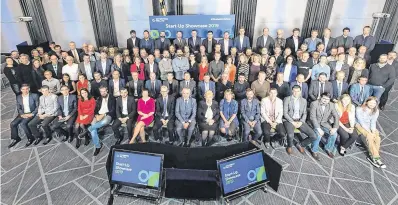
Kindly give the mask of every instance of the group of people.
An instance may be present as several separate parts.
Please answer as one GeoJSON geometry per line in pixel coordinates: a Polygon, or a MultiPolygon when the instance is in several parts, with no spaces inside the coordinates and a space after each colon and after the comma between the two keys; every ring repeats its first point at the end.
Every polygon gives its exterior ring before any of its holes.
{"type": "Polygon", "coordinates": [[[368,160],[376,167],[386,168],[379,156],[380,138],[376,126],[379,110],[384,108],[395,79],[398,68],[397,53],[392,51],[379,57],[378,63],[370,64],[370,52],[375,46],[374,37],[370,35],[370,27],[364,27],[363,34],[353,38],[349,36],[350,28],[344,28],[341,36],[333,39],[329,28],[324,29],[322,37],[318,38],[318,31],[314,30],[308,38],[299,37],[300,29],[294,29],[291,37],[284,39],[282,30],[278,30],[276,38],[270,37],[268,28],[263,28],[263,35],[258,38],[253,49],[243,27],[239,29],[239,35],[232,39],[227,31],[221,40],[213,39],[213,31],[208,31],[206,39],[201,39],[193,29],[190,37],[186,40],[179,31],[173,41],[165,37],[165,32],[161,30],[159,39],[151,39],[148,31],[144,31],[142,39],[138,38],[134,29],[130,32],[131,38],[127,39],[127,48],[120,53],[118,47],[102,47],[99,54],[92,45],[85,44],[79,50],[73,41],[69,43],[70,50],[66,52],[54,43],[50,43],[51,50],[46,53],[39,48],[32,51],[30,61],[28,55],[12,51],[6,62],[5,73],[17,98],[18,115],[11,123],[11,148],[21,141],[18,132],[18,126],[22,127],[28,139],[27,146],[39,144],[42,139],[46,145],[52,138],[52,131],[71,143],[75,138],[78,149],[83,139],[86,146],[92,140],[95,147],[94,156],[103,148],[98,132],[100,128],[111,125],[118,145],[125,139],[119,128],[125,126],[129,137],[129,143],[146,142],[147,127],[151,127],[155,140],[176,145],[190,147],[194,133],[198,129],[203,146],[211,146],[215,141],[214,135],[220,135],[229,140],[241,135],[243,140],[262,140],[268,149],[274,139],[287,139],[287,154],[293,154],[293,145],[303,154],[307,146],[315,159],[320,160],[318,152],[322,137],[326,139],[324,150],[332,158],[338,151],[342,156],[360,135],[369,151],[368,160]],[[295,133],[302,133],[300,139],[295,138],[295,133]],[[341,138],[336,146],[337,135],[341,138]]]}

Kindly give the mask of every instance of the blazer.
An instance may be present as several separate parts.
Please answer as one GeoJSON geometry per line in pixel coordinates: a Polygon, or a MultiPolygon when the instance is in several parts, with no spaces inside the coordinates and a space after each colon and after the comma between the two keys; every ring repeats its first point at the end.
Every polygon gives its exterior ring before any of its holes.
{"type": "Polygon", "coordinates": [[[102,65],[101,60],[96,61],[95,65],[96,71],[101,73],[103,78],[104,77],[110,78],[112,74],[111,72],[111,68],[112,62],[110,59],[107,59],[106,62],[105,74],[103,71],[103,69],[102,65]]]}
{"type": "MultiPolygon", "coordinates": [[[[142,91],[144,86],[144,82],[142,80],[138,80],[137,83],[137,94],[138,96],[134,98],[141,98],[142,96],[142,91]]],[[[132,80],[127,83],[126,87],[128,87],[129,92],[129,96],[134,96],[135,91],[134,84],[134,80],[132,80]]]]}
{"type": "Polygon", "coordinates": [[[186,105],[183,97],[181,97],[177,99],[176,103],[175,114],[177,119],[180,123],[184,123],[190,121],[194,121],[196,117],[197,107],[196,99],[191,97],[188,99],[188,103],[186,105]]]}
{"type": "MultiPolygon", "coordinates": [[[[150,78],[150,67],[149,62],[148,64],[144,64],[145,78],[147,80],[151,79],[150,78]]],[[[156,75],[157,80],[159,77],[159,72],[160,74],[158,65],[155,61],[153,64],[153,71],[156,75]]]]}
{"type": "Polygon", "coordinates": [[[148,40],[142,39],[140,39],[140,49],[144,48],[148,53],[153,53],[155,45],[154,44],[154,40],[150,38],[148,40]]]}
{"type": "MultiPolygon", "coordinates": [[[[224,39],[221,39],[217,42],[220,44],[221,48],[221,52],[224,56],[225,52],[225,48],[223,47],[225,47],[224,43],[224,39]]],[[[234,46],[234,43],[232,39],[228,39],[228,54],[230,55],[231,48],[234,46]]]]}
{"type": "Polygon", "coordinates": [[[374,48],[376,43],[376,39],[375,37],[371,35],[367,36],[366,43],[363,35],[359,35],[354,38],[354,46],[358,49],[360,46],[365,45],[363,46],[367,47],[367,51],[365,52],[370,53],[374,48]]]}
{"type": "MultiPolygon", "coordinates": [[[[176,101],[174,97],[170,95],[168,95],[166,104],[167,103],[166,107],[168,116],[168,118],[170,121],[174,121],[175,119],[175,107],[176,101]]],[[[156,107],[155,116],[155,120],[159,120],[163,119],[163,114],[165,107],[164,109],[163,97],[161,96],[159,96],[156,101],[156,107]]]]}
{"type": "Polygon", "coordinates": [[[250,44],[249,38],[246,36],[244,36],[243,41],[241,46],[240,40],[240,36],[239,35],[234,38],[234,47],[236,47],[239,53],[243,52],[247,49],[245,48],[251,47],[250,44]]]}
{"type": "MultiPolygon", "coordinates": [[[[354,67],[350,67],[349,70],[348,79],[347,77],[347,81],[349,84],[352,78],[353,72],[354,74],[355,69],[354,67]]],[[[369,74],[369,70],[367,69],[363,69],[361,73],[361,76],[366,76],[368,79],[369,74]]]]}
{"type": "MultiPolygon", "coordinates": [[[[188,87],[191,91],[191,97],[194,98],[196,97],[196,83],[195,81],[191,79],[189,83],[189,87],[188,87]]],[[[183,88],[187,88],[186,83],[186,82],[187,81],[184,80],[180,81],[179,89],[180,89],[179,93],[181,93],[183,89],[183,88]]]]}
{"type": "Polygon", "coordinates": [[[341,46],[345,48],[345,50],[346,50],[354,46],[353,39],[354,41],[353,37],[349,36],[347,36],[346,42],[344,45],[344,38],[342,34],[341,36],[337,37],[336,37],[335,41],[335,45],[333,46],[337,47],[341,47],[341,46]]]}
{"type": "MultiPolygon", "coordinates": [[[[203,38],[202,44],[205,48],[207,54],[208,53],[210,54],[208,51],[208,44],[209,42],[207,38],[205,38],[204,40],[203,38]]],[[[212,50],[211,55],[212,53],[213,55],[215,44],[216,46],[217,41],[213,38],[212,39],[212,43],[211,41],[212,45],[212,50]]]]}
{"type": "Polygon", "coordinates": [[[145,84],[145,88],[148,89],[149,93],[149,94],[152,98],[156,99],[160,93],[160,90],[162,83],[161,81],[156,79],[155,82],[155,90],[153,90],[153,88],[151,80],[146,80],[145,84]]]}
{"type": "MultiPolygon", "coordinates": [[[[332,95],[332,99],[338,99],[340,97],[338,93],[338,85],[337,80],[333,80],[335,81],[332,81],[333,92],[332,95]]],[[[346,94],[348,91],[348,83],[343,81],[341,93],[341,95],[346,94]]]]}
{"type": "Polygon", "coordinates": [[[253,120],[250,120],[250,117],[251,118],[255,119],[253,121],[258,121],[256,122],[260,123],[260,113],[261,115],[260,106],[260,102],[255,96],[252,100],[252,105],[250,110],[250,107],[249,107],[247,98],[246,98],[241,101],[240,108],[241,115],[245,122],[249,122],[253,120]]]}
{"type": "MultiPolygon", "coordinates": [[[[199,87],[199,98],[200,100],[204,100],[205,88],[205,83],[204,81],[200,81],[199,84],[198,89],[199,87]]],[[[209,81],[209,90],[211,90],[211,92],[212,90],[214,97],[216,92],[216,87],[215,82],[211,81],[209,81]]]]}
{"type": "MultiPolygon", "coordinates": [[[[265,122],[269,121],[270,112],[269,107],[266,106],[270,104],[270,98],[268,97],[261,99],[261,122],[265,122]]],[[[282,123],[283,109],[283,102],[280,98],[276,98],[275,107],[275,122],[279,124],[282,123]]]]}
{"type": "MultiPolygon", "coordinates": [[[[128,118],[131,119],[135,119],[137,111],[136,112],[137,108],[135,100],[132,96],[127,96],[127,106],[128,118]]],[[[121,118],[122,116],[123,108],[123,104],[122,97],[118,97],[116,101],[116,118],[121,118]]]]}
{"type": "MultiPolygon", "coordinates": [[[[294,82],[296,80],[297,74],[297,70],[298,70],[296,65],[292,64],[291,67],[290,75],[289,79],[289,83],[292,82],[294,82]]],[[[285,69],[285,65],[283,64],[279,67],[279,71],[277,72],[281,72],[283,73],[285,69]]]]}
{"type": "Polygon", "coordinates": [[[133,38],[128,38],[127,41],[127,49],[131,51],[133,51],[131,50],[135,47],[140,47],[140,38],[136,37],[135,42],[135,44],[132,39],[133,38]]]}
{"type": "Polygon", "coordinates": [[[265,43],[265,47],[264,44],[264,36],[262,35],[258,37],[256,43],[256,49],[258,53],[261,53],[261,49],[264,47],[268,49],[268,51],[272,51],[275,45],[275,43],[274,39],[270,36],[268,34],[267,41],[265,43]]]}
{"type": "MultiPolygon", "coordinates": [[[[76,95],[69,95],[68,98],[68,106],[69,116],[74,116],[77,112],[77,100],[76,95]]],[[[58,102],[58,116],[61,116],[66,117],[63,112],[64,108],[64,97],[63,95],[59,95],[57,100],[58,102]]]]}
{"type": "MultiPolygon", "coordinates": [[[[109,79],[109,84],[108,89],[109,87],[109,94],[110,92],[113,96],[114,87],[114,83],[113,79],[109,79]]],[[[119,79],[119,89],[126,87],[126,84],[124,79],[120,78],[119,79]]]]}
{"type": "MultiPolygon", "coordinates": [[[[205,123],[207,119],[206,120],[205,114],[206,116],[206,112],[208,108],[208,107],[205,100],[201,100],[198,105],[197,117],[197,121],[200,123],[205,123]]],[[[210,107],[213,113],[213,117],[212,119],[216,122],[214,123],[218,123],[218,122],[220,118],[220,110],[218,102],[217,103],[214,99],[212,102],[212,103],[211,107],[210,107]]]]}
{"type": "MultiPolygon", "coordinates": [[[[39,104],[39,97],[37,94],[33,93],[29,93],[29,107],[31,112],[29,112],[35,116],[38,112],[39,104]]],[[[17,106],[17,110],[19,115],[25,114],[24,109],[22,94],[21,94],[16,97],[17,106]]]]}
{"type": "MultiPolygon", "coordinates": [[[[327,45],[325,45],[326,51],[327,54],[329,54],[331,49],[334,47],[335,43],[335,38],[331,37],[329,37],[329,40],[327,45]]],[[[323,43],[325,44],[325,38],[323,37],[321,38],[322,42],[323,43]]]]}
{"type": "Polygon", "coordinates": [[[181,38],[180,42],[179,39],[175,38],[177,39],[174,39],[173,44],[174,46],[175,44],[176,50],[180,48],[181,49],[183,50],[185,45],[187,45],[187,43],[186,39],[182,38],[181,38]]]}
{"type": "MultiPolygon", "coordinates": [[[[113,119],[115,118],[115,111],[116,113],[115,106],[116,102],[114,97],[113,96],[113,95],[108,94],[108,112],[105,114],[108,115],[113,119]]],[[[96,106],[94,112],[97,115],[100,109],[101,109],[103,97],[101,95],[96,101],[96,106]]]]}
{"type": "Polygon", "coordinates": [[[299,36],[298,37],[298,48],[295,47],[295,45],[294,41],[293,36],[291,36],[286,39],[286,43],[285,47],[289,47],[291,50],[293,55],[296,55],[296,50],[299,49],[304,40],[304,38],[299,36]]]}
{"type": "Polygon", "coordinates": [[[194,44],[193,37],[189,37],[191,38],[188,38],[188,45],[190,49],[191,54],[192,53],[197,52],[199,52],[201,43],[201,39],[200,37],[196,37],[195,42],[195,46],[194,44]]]}
{"type": "MultiPolygon", "coordinates": [[[[355,113],[356,107],[353,105],[351,105],[349,110],[348,111],[348,115],[350,127],[354,127],[356,123],[356,118],[355,114],[357,113],[355,113]]],[[[343,110],[340,110],[340,109],[337,103],[335,103],[335,107],[340,120],[341,117],[343,113],[343,110]]]]}
{"type": "MultiPolygon", "coordinates": [[[[309,89],[309,95],[310,101],[314,101],[318,99],[318,95],[320,90],[319,91],[320,87],[319,82],[318,80],[314,81],[311,81],[311,83],[309,89]]],[[[323,92],[321,91],[320,94],[322,94],[324,92],[327,92],[333,95],[333,88],[331,82],[327,81],[326,81],[324,85],[324,87],[323,92]]]]}
{"type": "MultiPolygon", "coordinates": [[[[173,93],[170,95],[173,96],[175,99],[179,94],[179,85],[177,80],[173,79],[172,82],[172,89],[173,93]]],[[[168,81],[166,80],[167,81],[163,81],[163,86],[169,87],[168,88],[170,91],[170,87],[168,81]]]]}
{"type": "Polygon", "coordinates": [[[317,101],[312,102],[310,108],[310,120],[312,124],[314,129],[321,128],[321,127],[328,128],[328,129],[335,128],[337,129],[339,126],[339,119],[340,119],[335,107],[334,103],[330,102],[326,105],[324,111],[322,111],[322,107],[319,100],[315,100],[317,101]],[[333,125],[330,124],[332,123],[333,125]]]}
{"type": "MultiPolygon", "coordinates": [[[[308,88],[308,84],[304,82],[300,84],[303,84],[301,85],[302,97],[306,99],[308,98],[308,93],[309,89],[308,88]]],[[[293,81],[295,82],[291,82],[290,85],[290,90],[292,90],[293,86],[298,85],[297,81],[293,81]]]]}
{"type": "MultiPolygon", "coordinates": [[[[80,54],[84,51],[82,49],[78,48],[76,48],[77,53],[79,57],[80,62],[84,61],[82,60],[84,59],[80,57],[80,54]]],[[[71,50],[70,50],[66,53],[68,53],[68,55],[74,58],[74,56],[71,50]]]]}
{"type": "Polygon", "coordinates": [[[161,53],[162,51],[163,53],[163,50],[169,50],[169,48],[171,44],[170,40],[167,38],[164,39],[164,43],[163,48],[162,50],[161,44],[161,39],[159,38],[157,39],[156,39],[154,43],[154,47],[155,49],[159,49],[161,53]]]}
{"type": "Polygon", "coordinates": [[[360,95],[361,87],[359,83],[355,83],[350,86],[349,93],[351,97],[352,101],[352,103],[358,106],[362,105],[365,100],[370,96],[371,96],[371,88],[368,84],[364,85],[362,96],[363,94],[362,100],[360,95]]]}
{"type": "MultiPolygon", "coordinates": [[[[329,64],[330,70],[331,70],[329,81],[332,81],[336,79],[336,72],[337,74],[336,67],[337,61],[331,61],[329,64]]],[[[341,72],[342,70],[345,74],[344,82],[347,82],[347,78],[348,80],[350,66],[345,62],[344,63],[341,68],[341,72]]]]}
{"type": "MultiPolygon", "coordinates": [[[[292,96],[287,96],[283,101],[283,115],[285,120],[291,123],[295,122],[294,121],[293,117],[294,115],[294,97],[292,96]]],[[[299,100],[299,107],[300,122],[305,123],[306,123],[307,113],[307,100],[301,97],[301,98],[297,99],[299,100]]]]}
{"type": "Polygon", "coordinates": [[[57,71],[56,73],[53,67],[52,63],[47,64],[45,67],[45,69],[52,72],[52,77],[58,79],[62,79],[62,67],[64,66],[63,63],[59,62],[57,64],[57,71]]]}
{"type": "MultiPolygon", "coordinates": [[[[86,75],[85,66],[84,67],[84,62],[82,62],[78,64],[78,72],[83,74],[86,75]]],[[[91,74],[93,76],[90,76],[94,79],[93,75],[94,75],[95,70],[96,66],[95,68],[95,62],[91,61],[90,60],[91,74]]]]}

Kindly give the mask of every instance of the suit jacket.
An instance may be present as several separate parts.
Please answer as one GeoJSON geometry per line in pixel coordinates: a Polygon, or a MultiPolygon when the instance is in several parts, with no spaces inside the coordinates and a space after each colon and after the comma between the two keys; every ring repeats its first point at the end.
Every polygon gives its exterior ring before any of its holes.
{"type": "Polygon", "coordinates": [[[335,108],[335,107],[334,103],[330,102],[326,105],[324,110],[322,112],[322,107],[319,100],[315,100],[317,101],[312,102],[310,108],[310,120],[312,124],[314,129],[323,127],[328,129],[335,128],[337,129],[339,126],[339,116],[335,108]],[[333,120],[332,125],[331,124],[331,120],[333,120]]]}
{"type": "MultiPolygon", "coordinates": [[[[175,98],[179,95],[180,90],[179,89],[179,85],[177,80],[173,79],[172,83],[171,87],[172,86],[173,93],[171,95],[172,96],[175,98]]],[[[169,91],[170,89],[170,87],[168,81],[166,80],[167,81],[163,81],[163,85],[167,87],[168,87],[169,91]]],[[[168,94],[170,95],[170,93],[168,94]]]]}
{"type": "Polygon", "coordinates": [[[346,50],[354,46],[353,39],[353,37],[349,36],[347,36],[347,39],[345,45],[344,42],[344,38],[342,34],[341,36],[337,37],[336,36],[335,43],[335,47],[339,47],[341,46],[345,48],[345,50],[346,50]]]}
{"type": "Polygon", "coordinates": [[[148,40],[142,39],[140,41],[140,49],[142,48],[147,49],[145,50],[149,53],[153,53],[154,49],[155,49],[154,40],[150,38],[148,40]]]}
{"type": "MultiPolygon", "coordinates": [[[[38,113],[39,103],[39,98],[37,94],[33,93],[29,93],[29,107],[31,112],[34,116],[38,113]]],[[[17,106],[17,110],[19,115],[25,114],[24,109],[22,94],[21,94],[16,97],[17,106]]]]}
{"type": "MultiPolygon", "coordinates": [[[[168,95],[166,104],[167,103],[166,107],[169,121],[174,121],[175,119],[175,107],[176,101],[174,97],[170,95],[168,95]]],[[[156,101],[156,107],[155,116],[155,120],[160,120],[165,118],[163,118],[164,106],[163,97],[161,96],[159,96],[156,101]]]]}
{"type": "Polygon", "coordinates": [[[245,52],[246,48],[251,47],[250,44],[249,38],[246,36],[244,36],[243,41],[241,46],[240,40],[240,36],[239,35],[234,38],[234,47],[236,47],[239,53],[241,52],[245,52]]]}
{"type": "Polygon", "coordinates": [[[361,93],[360,95],[361,87],[359,83],[355,83],[350,86],[349,93],[351,97],[352,101],[352,103],[358,106],[362,105],[365,100],[371,95],[371,88],[368,84],[364,85],[362,96],[363,96],[361,100],[361,93]]]}
{"type": "Polygon", "coordinates": [[[148,89],[149,93],[149,94],[152,98],[156,99],[160,93],[160,90],[162,83],[160,80],[155,80],[155,90],[153,90],[153,88],[151,80],[146,80],[145,84],[145,88],[148,89]]]}
{"type": "Polygon", "coordinates": [[[62,79],[62,67],[64,66],[63,63],[59,62],[57,64],[57,72],[55,72],[55,71],[52,64],[50,63],[45,66],[46,67],[45,69],[50,71],[52,72],[52,76],[57,79],[62,79]]]}
{"type": "MultiPolygon", "coordinates": [[[[298,70],[296,65],[292,64],[291,67],[290,75],[289,80],[289,82],[294,82],[296,79],[298,70]]],[[[281,67],[280,67],[278,72],[282,72],[283,73],[285,69],[285,65],[281,65],[281,67]]]]}
{"type": "Polygon", "coordinates": [[[180,123],[184,123],[190,121],[194,121],[196,117],[197,107],[196,99],[191,97],[188,99],[188,103],[185,103],[183,97],[181,97],[177,99],[176,103],[175,114],[177,119],[180,123]]]}
{"type": "MultiPolygon", "coordinates": [[[[137,111],[136,110],[137,108],[136,103],[133,97],[132,96],[128,96],[127,99],[127,110],[129,119],[135,119],[137,111]]],[[[123,104],[122,97],[118,97],[116,101],[116,118],[121,118],[122,116],[123,108],[123,104]]]]}
{"type": "Polygon", "coordinates": [[[201,39],[200,37],[196,37],[195,41],[195,45],[194,46],[193,38],[191,37],[189,38],[188,39],[188,45],[190,49],[191,54],[192,53],[197,52],[199,52],[201,43],[201,39]]]}
{"type": "MultiPolygon", "coordinates": [[[[199,84],[198,89],[199,87],[199,96],[200,100],[204,100],[205,89],[205,85],[204,81],[200,81],[199,84]]],[[[216,91],[216,87],[214,82],[213,81],[209,81],[209,90],[211,90],[212,91],[214,96],[215,96],[216,91]]]]}
{"type": "Polygon", "coordinates": [[[314,101],[318,99],[318,95],[323,93],[323,92],[327,92],[333,95],[333,88],[331,82],[326,81],[324,85],[324,87],[323,91],[319,92],[320,91],[320,87],[319,82],[317,79],[316,81],[312,81],[309,88],[309,95],[310,101],[314,101]]]}
{"type": "Polygon", "coordinates": [[[264,46],[264,36],[262,35],[258,37],[256,43],[256,48],[258,53],[261,53],[261,49],[264,47],[268,49],[268,51],[272,51],[275,45],[275,43],[274,39],[270,36],[267,37],[267,41],[266,41],[264,46]]]}
{"type": "MultiPolygon", "coordinates": [[[[205,116],[207,111],[208,107],[205,100],[201,100],[198,105],[197,117],[197,121],[200,123],[205,123],[207,119],[205,116]]],[[[212,103],[211,107],[210,107],[213,113],[213,118],[212,118],[215,122],[213,123],[218,123],[218,122],[220,118],[220,110],[218,102],[217,103],[214,99],[212,102],[212,103]]]]}
{"type": "MultiPolygon", "coordinates": [[[[350,83],[354,72],[355,70],[355,68],[354,67],[350,67],[349,70],[348,78],[347,79],[347,83],[350,83]]],[[[365,76],[368,77],[369,75],[369,70],[367,69],[363,69],[361,73],[361,76],[365,76]]]]}
{"type": "MultiPolygon", "coordinates": [[[[221,51],[224,56],[225,54],[225,50],[224,39],[220,39],[218,42],[221,46],[221,51]]],[[[234,46],[234,43],[232,39],[228,39],[228,54],[230,55],[231,48],[234,46]]]]}
{"type": "MultiPolygon", "coordinates": [[[[77,53],[79,57],[80,62],[84,61],[83,60],[80,56],[80,54],[84,51],[82,49],[78,48],[76,48],[77,52],[77,53]]],[[[68,53],[68,55],[74,58],[74,56],[71,50],[70,50],[66,53],[68,53]]]]}
{"type": "MultiPolygon", "coordinates": [[[[334,47],[335,43],[335,38],[331,37],[330,37],[327,45],[325,45],[326,51],[327,54],[329,54],[331,49],[334,47]]],[[[321,38],[322,42],[323,43],[325,44],[325,38],[323,37],[321,38]]]]}
{"type": "MultiPolygon", "coordinates": [[[[191,91],[191,97],[194,98],[196,97],[196,83],[195,81],[191,79],[189,83],[188,89],[189,88],[191,91]]],[[[182,81],[180,81],[180,85],[179,86],[180,90],[179,92],[181,93],[183,88],[184,88],[188,87],[186,86],[186,81],[184,80],[182,81]]]]}
{"type": "MultiPolygon", "coordinates": [[[[271,116],[269,107],[266,106],[271,103],[271,101],[269,97],[268,97],[261,99],[261,122],[266,122],[270,120],[269,118],[270,114],[271,116]]],[[[274,114],[275,114],[274,118],[276,123],[282,123],[283,109],[283,102],[280,98],[276,98],[274,114]]]]}
{"type": "MultiPolygon", "coordinates": [[[[145,79],[148,80],[150,79],[150,67],[149,63],[147,64],[145,64],[144,67],[145,75],[145,79]]],[[[153,64],[153,71],[156,75],[157,79],[159,78],[159,73],[160,73],[158,65],[155,61],[153,64]]]]}
{"type": "Polygon", "coordinates": [[[259,123],[260,123],[260,113],[261,115],[260,106],[260,102],[255,96],[252,101],[252,105],[250,110],[250,107],[249,107],[247,98],[243,99],[241,102],[240,109],[241,115],[244,121],[246,122],[255,121],[259,123]],[[250,120],[250,118],[252,118],[255,120],[250,120]]]}
{"type": "Polygon", "coordinates": [[[107,77],[110,78],[112,74],[111,72],[111,68],[112,62],[110,59],[107,59],[106,61],[105,74],[103,71],[101,60],[96,61],[95,65],[96,71],[101,73],[103,77],[107,77]]]}
{"type": "MultiPolygon", "coordinates": [[[[337,74],[336,67],[337,61],[331,61],[329,64],[329,66],[331,70],[331,72],[329,80],[332,81],[336,79],[336,72],[337,74]]],[[[341,72],[342,70],[345,74],[344,82],[346,82],[348,78],[349,74],[349,70],[350,66],[346,63],[344,63],[341,68],[341,72]]]]}
{"type": "MultiPolygon", "coordinates": [[[[283,115],[285,120],[291,123],[294,122],[293,115],[294,117],[294,97],[292,96],[287,96],[283,101],[283,115]]],[[[301,97],[299,100],[299,108],[300,122],[306,123],[307,113],[307,100],[301,97]]]]}
{"type": "MultiPolygon", "coordinates": [[[[86,75],[87,75],[86,72],[84,64],[84,62],[82,62],[78,64],[78,72],[83,74],[86,75]]],[[[91,74],[92,76],[90,77],[94,78],[93,76],[96,68],[95,63],[96,62],[90,61],[91,70],[91,74]]]]}
{"type": "MultiPolygon", "coordinates": [[[[305,83],[302,83],[301,89],[302,93],[302,97],[306,99],[308,98],[308,93],[309,89],[308,88],[308,84],[304,82],[305,83]]],[[[293,86],[298,85],[297,81],[293,81],[295,82],[291,82],[290,85],[290,90],[292,90],[293,86]]]]}
{"type": "Polygon", "coordinates": [[[176,37],[176,39],[174,39],[173,44],[174,46],[175,44],[176,50],[180,48],[181,49],[183,50],[185,45],[187,45],[187,43],[186,39],[182,38],[180,42],[179,41],[176,37]]]}
{"type": "MultiPolygon", "coordinates": [[[[69,95],[68,98],[68,111],[69,111],[68,115],[70,116],[74,116],[77,112],[77,100],[76,95],[69,95]]],[[[64,97],[65,96],[61,95],[59,96],[58,97],[58,116],[61,116],[66,117],[63,112],[64,108],[64,97]]]]}
{"type": "Polygon", "coordinates": [[[141,98],[142,96],[142,90],[144,86],[144,82],[142,80],[138,80],[137,83],[137,94],[138,96],[136,97],[134,96],[135,90],[134,85],[134,81],[132,80],[128,82],[127,85],[129,92],[129,96],[133,96],[136,98],[141,98]]]}
{"type": "Polygon", "coordinates": [[[155,40],[154,47],[155,49],[159,49],[161,53],[162,52],[164,51],[162,50],[169,50],[169,48],[171,44],[170,40],[167,38],[164,39],[163,48],[161,46],[161,39],[159,38],[155,40]]]}
{"type": "Polygon", "coordinates": [[[338,90],[338,84],[336,80],[335,80],[331,82],[333,83],[332,84],[333,90],[332,99],[337,99],[342,95],[347,93],[348,91],[348,83],[347,83],[344,81],[342,85],[341,95],[339,95],[338,90]]]}
{"type": "MultiPolygon", "coordinates": [[[[209,41],[206,37],[204,40],[203,38],[202,44],[205,48],[206,52],[207,53],[211,54],[208,52],[208,45],[209,41]]],[[[214,49],[215,45],[217,42],[213,37],[211,41],[212,47],[211,53],[214,53],[214,49]]]]}
{"type": "Polygon", "coordinates": [[[287,38],[286,41],[286,46],[284,47],[289,47],[291,50],[293,55],[297,54],[296,53],[296,49],[299,49],[304,40],[304,38],[299,36],[298,37],[298,48],[295,47],[295,45],[294,41],[293,36],[291,36],[287,38]]]}
{"type": "MultiPolygon", "coordinates": [[[[114,87],[114,83],[113,79],[109,79],[109,84],[108,89],[109,87],[109,93],[113,95],[114,87]]],[[[120,78],[119,79],[119,90],[122,88],[126,87],[126,84],[124,79],[120,78]]]]}
{"type": "Polygon", "coordinates": [[[136,36],[135,44],[132,39],[133,38],[128,38],[127,41],[127,49],[131,51],[130,52],[132,51],[134,47],[140,47],[140,38],[137,38],[136,36]]]}
{"type": "MultiPolygon", "coordinates": [[[[108,94],[108,112],[105,114],[108,115],[113,119],[115,118],[115,114],[116,110],[115,111],[116,104],[115,97],[114,99],[113,95],[108,94]]],[[[97,115],[100,109],[101,109],[103,97],[101,95],[96,101],[95,114],[97,115]]]]}

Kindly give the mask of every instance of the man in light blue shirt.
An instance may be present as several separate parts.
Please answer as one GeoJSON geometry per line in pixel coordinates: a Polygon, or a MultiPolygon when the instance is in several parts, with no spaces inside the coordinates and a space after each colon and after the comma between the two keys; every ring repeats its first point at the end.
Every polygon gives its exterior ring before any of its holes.
{"type": "Polygon", "coordinates": [[[320,58],[320,62],[317,64],[313,66],[311,74],[311,79],[314,80],[312,81],[317,80],[319,74],[321,73],[325,73],[328,81],[330,77],[331,70],[329,66],[328,64],[327,66],[327,57],[325,56],[321,56],[320,58]]]}
{"type": "Polygon", "coordinates": [[[185,80],[184,79],[184,73],[188,71],[189,69],[189,62],[187,57],[183,56],[183,53],[181,49],[178,49],[177,52],[177,57],[173,59],[172,63],[172,67],[175,74],[175,78],[179,81],[185,80]]]}
{"type": "Polygon", "coordinates": [[[312,52],[312,51],[316,50],[317,45],[323,41],[317,37],[318,35],[318,31],[316,30],[312,30],[311,32],[311,36],[310,38],[306,38],[304,41],[304,43],[308,45],[308,52],[312,52]]]}

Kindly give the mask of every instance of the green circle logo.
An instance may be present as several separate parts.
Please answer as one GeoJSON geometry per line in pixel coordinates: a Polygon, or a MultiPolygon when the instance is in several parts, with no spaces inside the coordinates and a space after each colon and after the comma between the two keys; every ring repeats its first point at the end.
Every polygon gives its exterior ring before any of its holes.
{"type": "Polygon", "coordinates": [[[155,39],[159,38],[159,31],[157,30],[151,30],[150,33],[151,38],[155,39]]]}

